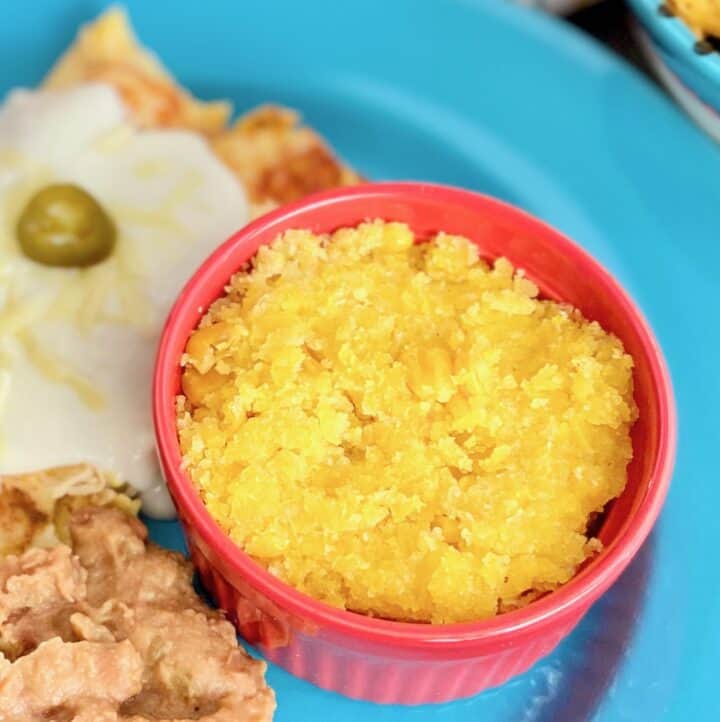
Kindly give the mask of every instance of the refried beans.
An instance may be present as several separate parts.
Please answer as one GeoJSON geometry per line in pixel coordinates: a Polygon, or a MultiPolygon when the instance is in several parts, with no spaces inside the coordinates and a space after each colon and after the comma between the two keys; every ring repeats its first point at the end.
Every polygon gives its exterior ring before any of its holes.
{"type": "Polygon", "coordinates": [[[211,610],[193,590],[191,565],[180,555],[147,543],[147,530],[139,520],[116,509],[87,508],[76,511],[70,521],[71,544],[47,549],[32,549],[0,561],[0,722],[142,722],[146,720],[203,720],[207,722],[263,722],[271,719],[275,707],[274,694],[264,681],[265,663],[251,659],[238,645],[234,628],[219,612],[211,610]]]}

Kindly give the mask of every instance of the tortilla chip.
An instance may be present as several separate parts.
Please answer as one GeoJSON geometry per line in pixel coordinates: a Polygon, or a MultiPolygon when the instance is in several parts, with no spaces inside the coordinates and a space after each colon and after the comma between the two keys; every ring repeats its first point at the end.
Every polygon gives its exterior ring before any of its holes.
{"type": "Polygon", "coordinates": [[[352,170],[340,163],[324,140],[313,130],[300,124],[298,114],[291,110],[274,106],[263,106],[249,112],[230,128],[226,128],[232,112],[232,106],[224,101],[202,102],[195,99],[177,83],[154,55],[138,43],[125,13],[117,8],[111,8],[92,23],[81,29],[73,45],[56,64],[44,81],[44,88],[63,88],[90,81],[105,82],[116,88],[138,124],[149,128],[172,127],[193,130],[209,136],[216,154],[230,167],[245,186],[253,206],[254,215],[320,190],[359,182],[361,178],[352,170]]]}
{"type": "Polygon", "coordinates": [[[20,554],[32,547],[49,547],[69,542],[69,521],[73,510],[85,506],[113,506],[135,516],[140,509],[140,502],[130,488],[99,472],[90,465],[81,464],[16,475],[0,475],[0,557],[12,554],[20,554]]]}
{"type": "Polygon", "coordinates": [[[720,0],[668,0],[667,5],[672,13],[681,17],[698,39],[702,40],[710,36],[720,38],[720,0]]]}
{"type": "Polygon", "coordinates": [[[190,129],[205,134],[213,134],[226,127],[232,112],[232,106],[226,101],[201,102],[180,87],[155,56],[139,44],[131,28],[126,14],[120,8],[110,8],[95,21],[80,29],[74,43],[59,60],[44,80],[43,88],[59,89],[90,81],[105,82],[115,87],[131,111],[136,122],[143,127],[170,127],[190,129]]]}
{"type": "Polygon", "coordinates": [[[268,210],[273,206],[293,201],[320,190],[357,183],[362,180],[359,175],[339,162],[322,138],[313,130],[300,124],[298,114],[288,109],[275,106],[262,106],[251,111],[237,121],[234,126],[210,140],[214,151],[235,173],[244,185],[256,212],[268,210]]]}

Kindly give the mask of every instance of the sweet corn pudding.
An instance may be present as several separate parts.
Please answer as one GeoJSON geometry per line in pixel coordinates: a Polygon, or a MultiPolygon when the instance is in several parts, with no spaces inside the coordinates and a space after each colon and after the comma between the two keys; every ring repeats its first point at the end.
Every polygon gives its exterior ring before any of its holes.
{"type": "Polygon", "coordinates": [[[521,606],[566,582],[600,544],[588,531],[589,520],[623,490],[632,449],[629,431],[637,414],[632,395],[632,361],[619,340],[569,306],[538,298],[538,288],[502,257],[489,266],[468,239],[442,233],[419,245],[407,225],[377,221],[323,235],[292,229],[258,251],[251,266],[233,277],[226,296],[215,302],[187,343],[177,419],[184,465],[211,515],[244,551],[278,577],[304,593],[337,607],[395,620],[442,623],[478,620],[521,606]]]}

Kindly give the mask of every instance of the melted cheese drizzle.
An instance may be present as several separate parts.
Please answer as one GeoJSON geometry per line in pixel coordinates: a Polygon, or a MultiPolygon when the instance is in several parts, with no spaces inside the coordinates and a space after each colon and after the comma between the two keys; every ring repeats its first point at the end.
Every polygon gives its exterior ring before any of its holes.
{"type": "Polygon", "coordinates": [[[121,101],[109,86],[89,85],[62,92],[16,92],[0,111],[0,475],[85,462],[128,482],[142,492],[145,511],[156,516],[170,516],[173,510],[156,462],[149,399],[155,345],[163,321],[176,295],[193,270],[220,242],[248,220],[247,201],[240,185],[197,135],[180,131],[138,131],[127,122],[121,101]],[[74,182],[95,195],[116,222],[119,237],[113,255],[105,262],[86,269],[58,269],[31,262],[20,253],[14,232],[18,216],[33,193],[51,182],[74,182]]]}

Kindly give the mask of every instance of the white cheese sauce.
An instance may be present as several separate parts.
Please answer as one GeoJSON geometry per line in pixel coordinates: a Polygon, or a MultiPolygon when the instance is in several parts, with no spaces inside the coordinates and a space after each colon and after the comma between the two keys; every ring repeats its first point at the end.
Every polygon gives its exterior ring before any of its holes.
{"type": "Polygon", "coordinates": [[[171,517],[174,512],[155,457],[150,398],[152,369],[158,336],[174,299],[196,267],[220,243],[249,220],[246,193],[231,173],[213,154],[202,137],[186,131],[139,131],[129,123],[122,102],[110,86],[95,84],[64,91],[14,92],[0,110],[0,473],[18,473],[74,463],[89,463],[130,483],[142,493],[144,512],[157,517],[171,517]],[[29,197],[49,183],[76,183],[94,196],[113,219],[119,232],[114,252],[106,261],[86,269],[51,268],[25,258],[14,235],[17,219],[29,197]]]}

